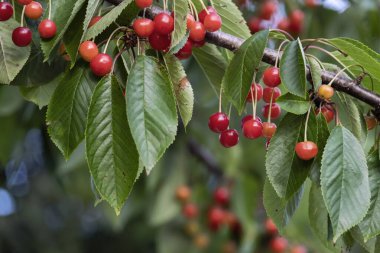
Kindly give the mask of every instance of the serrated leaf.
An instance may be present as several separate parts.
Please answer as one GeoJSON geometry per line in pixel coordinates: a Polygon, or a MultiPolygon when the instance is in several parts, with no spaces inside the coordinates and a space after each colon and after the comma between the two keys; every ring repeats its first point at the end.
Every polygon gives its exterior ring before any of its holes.
{"type": "Polygon", "coordinates": [[[142,161],[149,173],[156,163],[161,157],[169,146],[174,141],[177,129],[178,120],[177,117],[175,100],[171,84],[166,74],[161,71],[161,66],[154,58],[146,56],[138,56],[129,74],[126,93],[127,99],[127,112],[130,128],[142,161]]]}
{"type": "Polygon", "coordinates": [[[67,160],[70,155],[83,139],[86,125],[86,121],[88,109],[93,90],[97,82],[95,78],[89,70],[87,65],[83,62],[70,71],[67,71],[61,82],[55,90],[48,107],[47,116],[48,131],[51,138],[60,150],[67,160]]]}
{"type": "Polygon", "coordinates": [[[31,46],[23,47],[19,47],[14,44],[12,40],[12,31],[20,25],[14,19],[11,19],[5,22],[0,22],[0,69],[1,67],[0,76],[0,84],[10,84],[25,65],[30,55],[31,50],[31,46]]]}
{"type": "Polygon", "coordinates": [[[277,99],[276,103],[284,110],[291,113],[299,115],[305,114],[307,112],[310,105],[310,102],[303,98],[292,94],[290,93],[286,93],[277,99]]]}
{"type": "Polygon", "coordinates": [[[364,237],[359,227],[357,226],[354,227],[354,228],[349,231],[349,233],[359,245],[363,247],[367,252],[372,253],[378,253],[380,249],[380,238],[378,237],[373,238],[367,241],[365,241],[364,237]]]}
{"type": "Polygon", "coordinates": [[[322,69],[320,65],[317,61],[317,60],[312,57],[307,57],[307,59],[309,64],[312,80],[316,91],[318,88],[322,83],[322,77],[321,79],[322,73],[322,69]]]}
{"type": "Polygon", "coordinates": [[[334,236],[334,242],[345,232],[357,224],[363,219],[367,212],[370,204],[370,190],[369,186],[367,165],[362,147],[353,134],[348,130],[342,126],[338,125],[332,131],[325,147],[322,159],[321,180],[322,191],[324,200],[331,219],[334,236]]]}
{"type": "Polygon", "coordinates": [[[297,40],[289,42],[285,49],[280,62],[280,73],[282,82],[290,93],[305,98],[306,96],[306,66],[304,53],[301,42],[298,38],[297,40]]]}
{"type": "Polygon", "coordinates": [[[114,76],[106,76],[99,82],[94,91],[91,101],[88,113],[86,132],[86,155],[91,174],[94,179],[95,185],[100,195],[104,199],[119,213],[132,188],[136,178],[139,165],[139,159],[137,150],[130,131],[126,115],[125,102],[123,96],[116,79],[114,76]]]}
{"type": "Polygon", "coordinates": [[[187,29],[187,21],[186,23],[187,17],[187,15],[189,12],[188,0],[174,0],[173,3],[174,21],[175,19],[174,26],[174,31],[172,32],[171,41],[171,49],[172,49],[181,42],[184,37],[185,37],[187,29]]]}
{"type": "Polygon", "coordinates": [[[235,106],[239,112],[242,112],[246,102],[246,98],[250,88],[256,68],[260,65],[261,61],[268,40],[269,32],[270,31],[267,30],[261,31],[255,34],[245,41],[242,46],[238,49],[230,63],[223,78],[222,85],[224,93],[231,101],[235,106]]]}

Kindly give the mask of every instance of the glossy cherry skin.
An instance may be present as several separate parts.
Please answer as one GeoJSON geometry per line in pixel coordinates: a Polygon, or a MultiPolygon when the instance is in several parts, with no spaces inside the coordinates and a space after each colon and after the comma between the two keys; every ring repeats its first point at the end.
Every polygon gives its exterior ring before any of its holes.
{"type": "Polygon", "coordinates": [[[8,20],[12,17],[14,10],[11,4],[7,2],[0,2],[0,21],[4,21],[8,20]]]}
{"type": "Polygon", "coordinates": [[[171,33],[174,29],[174,20],[171,16],[166,13],[161,13],[157,15],[156,15],[154,19],[154,30],[158,33],[162,35],[167,35],[171,33]]]}
{"type": "Polygon", "coordinates": [[[26,5],[30,4],[33,0],[17,0],[18,3],[22,5],[26,5]]]}
{"type": "Polygon", "coordinates": [[[153,0],[135,0],[136,5],[141,9],[147,8],[151,6],[153,4],[153,0]]]}
{"type": "Polygon", "coordinates": [[[192,41],[188,39],[184,46],[174,55],[181,60],[189,58],[192,54],[193,41],[192,43],[192,41]]]}
{"type": "Polygon", "coordinates": [[[371,130],[375,128],[377,124],[377,121],[375,117],[371,116],[366,116],[365,119],[368,131],[369,130],[371,130]]]}
{"type": "Polygon", "coordinates": [[[263,4],[261,8],[260,15],[261,18],[266,20],[270,20],[273,15],[277,10],[277,3],[274,2],[269,0],[263,4]]]}
{"type": "MultiPolygon", "coordinates": [[[[246,115],[246,116],[242,118],[241,123],[241,127],[243,130],[244,123],[248,121],[248,120],[252,120],[253,119],[253,115],[246,115]]],[[[256,121],[257,119],[260,123],[261,122],[263,121],[258,117],[256,117],[256,121]]]]}
{"type": "Polygon", "coordinates": [[[293,246],[291,249],[290,253],[307,253],[307,249],[303,246],[301,245],[296,245],[298,246],[293,246]]]}
{"type": "Polygon", "coordinates": [[[258,102],[259,101],[262,99],[263,95],[263,90],[261,85],[259,84],[254,84],[254,82],[251,86],[250,90],[247,96],[247,102],[253,103],[252,102],[255,98],[255,87],[257,88],[257,92],[256,97],[258,102]]]}
{"type": "Polygon", "coordinates": [[[271,234],[269,235],[274,235],[278,233],[278,230],[275,224],[272,219],[267,219],[265,222],[265,227],[266,233],[271,234]]]}
{"type": "Polygon", "coordinates": [[[276,102],[276,101],[281,95],[281,90],[277,87],[272,88],[270,87],[265,87],[263,93],[263,99],[266,103],[270,103],[272,95],[273,92],[273,94],[272,103],[276,102]]]}
{"type": "Polygon", "coordinates": [[[187,16],[187,28],[189,31],[194,24],[195,22],[195,19],[193,15],[189,14],[187,16]]]}
{"type": "Polygon", "coordinates": [[[203,23],[206,30],[210,32],[214,32],[219,30],[221,28],[222,24],[222,20],[220,16],[216,13],[210,13],[210,14],[206,16],[203,23]]]}
{"type": "Polygon", "coordinates": [[[189,219],[192,219],[198,216],[198,208],[195,204],[191,203],[187,203],[189,204],[185,204],[183,208],[182,212],[185,217],[189,219]]]}
{"type": "Polygon", "coordinates": [[[217,13],[217,12],[213,7],[209,6],[208,5],[207,9],[209,13],[207,13],[207,12],[204,8],[200,13],[199,11],[198,17],[200,22],[203,23],[204,23],[204,21],[207,15],[213,13],[217,13]]]}
{"type": "Polygon", "coordinates": [[[102,16],[94,16],[90,21],[88,28],[89,26],[89,28],[96,24],[96,23],[102,19],[102,16]]]}
{"type": "Polygon", "coordinates": [[[251,119],[251,120],[246,121],[243,125],[243,133],[246,138],[251,139],[256,139],[262,136],[263,127],[262,123],[258,120],[251,119]]]}
{"type": "MultiPolygon", "coordinates": [[[[272,104],[271,113],[271,119],[277,119],[281,114],[281,108],[278,104],[274,103],[272,104]]],[[[268,118],[269,116],[269,114],[270,104],[266,104],[262,109],[263,117],[268,118]]]]}
{"type": "Polygon", "coordinates": [[[268,138],[268,139],[272,138],[275,133],[277,129],[277,127],[275,123],[264,122],[263,125],[263,137],[268,138]]]}
{"type": "Polygon", "coordinates": [[[306,142],[301,142],[297,143],[296,148],[295,146],[295,151],[298,157],[303,160],[310,160],[316,157],[318,153],[318,149],[317,145],[313,142],[309,141],[304,141],[306,142]]]}
{"type": "Polygon", "coordinates": [[[284,253],[288,246],[288,242],[285,238],[281,237],[277,237],[273,239],[272,240],[270,243],[270,249],[275,253],[284,253]]]}
{"type": "Polygon", "coordinates": [[[206,33],[206,31],[203,24],[197,21],[195,21],[191,29],[190,30],[189,38],[194,41],[197,42],[204,41],[206,33]]]}
{"type": "Polygon", "coordinates": [[[107,54],[101,53],[102,54],[98,54],[90,63],[90,67],[94,75],[101,77],[102,77],[110,73],[112,69],[113,61],[111,57],[107,54]]]}
{"type": "Polygon", "coordinates": [[[335,115],[334,111],[324,106],[319,109],[320,108],[316,108],[316,111],[315,111],[317,115],[321,112],[325,119],[326,119],[327,123],[329,123],[334,119],[335,115]]]}
{"type": "Polygon", "coordinates": [[[211,131],[218,133],[220,133],[227,130],[229,125],[229,120],[228,116],[225,113],[219,112],[212,114],[209,119],[208,125],[211,131]]]}
{"type": "Polygon", "coordinates": [[[169,49],[171,43],[171,39],[169,35],[161,35],[154,31],[149,37],[149,42],[152,48],[159,51],[164,51],[169,49]]]}
{"type": "Polygon", "coordinates": [[[41,4],[39,2],[33,1],[25,7],[25,16],[26,16],[31,19],[38,19],[42,16],[43,12],[43,8],[41,4]]]}
{"type": "Polygon", "coordinates": [[[45,39],[49,39],[54,37],[57,31],[57,28],[55,22],[51,20],[47,19],[45,19],[39,24],[38,29],[39,33],[41,38],[45,39]]]}
{"type": "Polygon", "coordinates": [[[30,29],[26,27],[19,27],[15,29],[12,34],[12,40],[14,44],[20,47],[24,47],[29,46],[32,40],[32,33],[30,29]]]}
{"type": "Polygon", "coordinates": [[[138,18],[134,21],[133,26],[133,28],[137,35],[141,38],[147,38],[153,33],[154,29],[154,23],[152,20],[145,18],[138,18]]]}
{"type": "Polygon", "coordinates": [[[270,67],[265,70],[263,76],[263,81],[266,86],[271,87],[276,87],[281,84],[280,71],[277,67],[270,67]]]}
{"type": "Polygon", "coordinates": [[[230,129],[221,133],[219,137],[220,143],[226,148],[230,148],[237,145],[239,141],[239,135],[236,129],[230,129]]]}
{"type": "Polygon", "coordinates": [[[255,17],[251,17],[253,18],[250,18],[248,22],[248,26],[251,32],[252,33],[256,33],[262,30],[263,29],[262,24],[262,19],[255,17]]]}
{"type": "Polygon", "coordinates": [[[223,206],[227,206],[229,204],[230,200],[230,190],[226,187],[218,187],[214,192],[213,198],[214,196],[214,201],[218,204],[223,206]]]}
{"type": "Polygon", "coordinates": [[[192,39],[193,45],[193,47],[198,48],[203,47],[206,43],[204,40],[200,41],[193,41],[192,39]]]}
{"type": "Polygon", "coordinates": [[[220,226],[221,227],[225,220],[225,211],[218,207],[214,207],[209,211],[208,216],[208,223],[210,230],[215,231],[219,230],[220,226]]]}
{"type": "Polygon", "coordinates": [[[186,202],[190,199],[191,195],[191,190],[188,186],[184,185],[183,186],[179,186],[176,190],[176,196],[177,200],[181,201],[182,202],[186,202]]]}
{"type": "Polygon", "coordinates": [[[85,41],[80,45],[79,49],[79,53],[81,56],[85,61],[90,62],[99,54],[99,50],[96,44],[92,41],[85,41]]]}
{"type": "Polygon", "coordinates": [[[327,85],[321,85],[318,90],[318,96],[324,99],[328,99],[332,98],[334,94],[334,90],[331,86],[327,85]]]}

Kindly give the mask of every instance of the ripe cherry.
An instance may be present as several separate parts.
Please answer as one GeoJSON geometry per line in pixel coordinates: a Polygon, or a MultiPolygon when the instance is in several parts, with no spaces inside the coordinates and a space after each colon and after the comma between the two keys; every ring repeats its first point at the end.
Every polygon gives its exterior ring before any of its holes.
{"type": "Polygon", "coordinates": [[[26,5],[30,4],[33,0],[17,0],[18,3],[22,5],[26,5]]]}
{"type": "Polygon", "coordinates": [[[302,32],[303,28],[304,19],[304,15],[303,11],[299,10],[296,10],[291,13],[289,18],[290,20],[289,27],[289,31],[295,34],[298,34],[302,32]]]}
{"type": "Polygon", "coordinates": [[[198,208],[195,204],[191,203],[187,203],[186,206],[185,204],[182,211],[184,216],[189,219],[193,219],[193,218],[197,217],[198,213],[198,208]]]}
{"type": "Polygon", "coordinates": [[[328,123],[329,123],[334,119],[335,115],[334,111],[324,106],[319,109],[320,108],[316,108],[316,113],[318,116],[319,112],[322,112],[322,114],[326,120],[327,122],[328,123]]]}
{"type": "Polygon", "coordinates": [[[255,96],[255,86],[257,89],[257,96],[256,94],[257,101],[260,101],[262,99],[263,95],[263,90],[261,85],[259,84],[254,84],[254,82],[251,86],[250,90],[247,96],[247,102],[253,103],[252,102],[252,96],[254,100],[255,96]]]}
{"type": "Polygon", "coordinates": [[[248,22],[248,26],[251,32],[252,33],[256,33],[263,29],[262,24],[262,20],[259,18],[255,17],[251,17],[248,22]]]}
{"type": "Polygon", "coordinates": [[[193,43],[192,41],[188,39],[184,46],[174,55],[178,58],[182,60],[182,59],[186,59],[190,57],[192,55],[192,51],[193,43]]]}
{"type": "Polygon", "coordinates": [[[204,40],[200,41],[196,42],[198,41],[194,41],[192,40],[193,44],[193,47],[198,48],[203,47],[204,46],[206,42],[204,40]]]}
{"type": "Polygon", "coordinates": [[[277,10],[277,4],[273,1],[268,1],[264,3],[261,8],[260,15],[261,18],[266,20],[270,20],[272,16],[277,10]]]}
{"type": "Polygon", "coordinates": [[[189,38],[194,41],[197,42],[204,41],[206,33],[205,27],[204,26],[201,22],[195,21],[191,29],[190,28],[190,33],[189,38]]]}
{"type": "Polygon", "coordinates": [[[184,185],[180,186],[176,189],[176,197],[179,201],[183,202],[187,202],[190,199],[191,195],[191,190],[188,186],[184,185]]]}
{"type": "Polygon", "coordinates": [[[99,53],[90,63],[90,67],[93,73],[97,76],[102,77],[110,73],[112,69],[113,61],[111,57],[107,54],[103,53],[99,53]]]}
{"type": "Polygon", "coordinates": [[[280,21],[277,26],[278,29],[285,31],[289,31],[290,23],[289,19],[287,18],[285,18],[281,20],[280,21]]]}
{"type": "Polygon", "coordinates": [[[281,237],[277,237],[273,239],[272,240],[270,243],[270,249],[275,253],[281,253],[285,252],[285,251],[288,246],[288,242],[285,238],[281,237]]]}
{"type": "Polygon", "coordinates": [[[251,139],[256,139],[262,136],[263,129],[263,125],[262,124],[259,120],[255,119],[250,119],[243,124],[243,133],[246,138],[251,139]]]}
{"type": "Polygon", "coordinates": [[[214,192],[214,200],[216,203],[221,205],[224,206],[228,205],[230,200],[230,190],[226,187],[218,187],[214,192]]]}
{"type": "Polygon", "coordinates": [[[151,6],[153,2],[153,0],[135,0],[136,5],[141,9],[147,8],[151,6]]]}
{"type": "Polygon", "coordinates": [[[169,35],[162,35],[154,31],[149,37],[149,42],[152,48],[159,51],[164,51],[169,49],[171,43],[171,39],[169,35]]]}
{"type": "Polygon", "coordinates": [[[316,8],[314,7],[318,6],[318,0],[305,0],[305,3],[306,7],[311,8],[316,8]]]}
{"type": "MultiPolygon", "coordinates": [[[[244,123],[248,121],[248,120],[252,120],[253,119],[253,115],[246,115],[246,116],[242,118],[241,123],[241,127],[243,130],[244,123]]],[[[260,122],[262,122],[260,118],[258,117],[256,117],[256,121],[257,120],[260,122]]]]}
{"type": "Polygon", "coordinates": [[[322,99],[327,99],[327,100],[331,98],[334,94],[334,89],[329,85],[321,85],[318,90],[318,93],[319,97],[324,98],[322,99]]]}
{"type": "Polygon", "coordinates": [[[225,211],[218,207],[214,207],[209,211],[208,216],[208,223],[210,230],[215,231],[217,231],[225,221],[225,211]]]}
{"type": "Polygon", "coordinates": [[[277,127],[275,123],[265,122],[263,124],[263,137],[268,138],[268,139],[272,138],[276,131],[277,127]]]}
{"type": "Polygon", "coordinates": [[[80,55],[85,61],[90,62],[99,54],[99,50],[96,44],[92,41],[85,41],[80,45],[79,49],[79,53],[80,55]]]}
{"type": "Polygon", "coordinates": [[[194,24],[195,23],[195,19],[193,15],[189,14],[187,16],[187,29],[190,30],[194,24]]]}
{"type": "Polygon", "coordinates": [[[267,219],[265,222],[265,229],[268,234],[273,235],[277,234],[278,232],[278,230],[275,224],[272,219],[267,219]]]}
{"type": "Polygon", "coordinates": [[[291,249],[291,253],[307,253],[307,250],[304,246],[300,245],[296,245],[298,246],[293,246],[291,249]]]}
{"type": "Polygon", "coordinates": [[[222,25],[222,20],[220,16],[216,13],[211,13],[207,15],[204,20],[204,26],[207,31],[212,32],[218,31],[221,27],[222,25]]]}
{"type": "Polygon", "coordinates": [[[45,39],[49,39],[54,37],[56,33],[57,29],[56,25],[54,21],[47,19],[45,19],[39,24],[38,29],[39,33],[41,38],[45,39]]]}
{"type": "Polygon", "coordinates": [[[366,116],[365,119],[368,131],[369,130],[371,130],[375,128],[377,124],[377,121],[375,117],[371,116],[366,116]]]}
{"type": "Polygon", "coordinates": [[[102,16],[94,16],[90,21],[88,28],[89,26],[89,28],[96,24],[96,23],[102,19],[102,16]]]}
{"type": "Polygon", "coordinates": [[[147,38],[152,34],[154,30],[154,26],[155,26],[153,21],[149,19],[145,18],[137,18],[134,22],[133,24],[133,28],[137,35],[141,38],[147,38]]]}
{"type": "Polygon", "coordinates": [[[154,19],[154,30],[158,33],[162,35],[167,35],[171,33],[174,29],[174,20],[171,16],[166,13],[161,13],[157,15],[156,15],[154,19]]]}
{"type": "Polygon", "coordinates": [[[12,34],[12,39],[14,44],[20,47],[25,47],[29,45],[31,43],[32,39],[32,33],[30,29],[26,27],[19,27],[15,29],[12,34]]]}
{"type": "Polygon", "coordinates": [[[207,8],[208,12],[204,9],[200,12],[199,11],[198,17],[200,22],[203,23],[204,23],[204,21],[207,15],[211,14],[212,13],[217,13],[217,12],[212,6],[208,6],[207,8]]]}
{"type": "Polygon", "coordinates": [[[4,21],[9,20],[12,16],[14,11],[12,5],[10,3],[6,2],[0,2],[0,21],[4,21]]]}
{"type": "Polygon", "coordinates": [[[228,130],[227,129],[229,125],[229,120],[228,116],[224,113],[220,112],[218,112],[210,116],[209,120],[208,125],[211,131],[218,133],[220,133],[226,130],[228,130]]]}
{"type": "Polygon", "coordinates": [[[270,67],[265,70],[263,76],[263,80],[264,84],[270,87],[275,87],[281,84],[280,72],[278,68],[276,67],[270,67]]]}
{"type": "MultiPolygon", "coordinates": [[[[271,119],[277,119],[281,114],[281,108],[278,104],[274,103],[273,102],[271,109],[271,119]]],[[[268,118],[269,116],[269,114],[270,104],[266,104],[262,109],[263,117],[268,118]]]]}
{"type": "Polygon", "coordinates": [[[25,14],[28,18],[33,19],[38,19],[42,16],[43,12],[43,8],[41,4],[39,2],[33,1],[25,7],[25,14]]]}
{"type": "Polygon", "coordinates": [[[298,157],[303,160],[310,160],[317,156],[318,152],[318,148],[316,144],[314,142],[310,141],[303,141],[305,142],[301,142],[297,143],[296,148],[295,146],[295,151],[298,157]]]}
{"type": "Polygon", "coordinates": [[[281,90],[277,87],[272,88],[270,87],[265,87],[263,93],[263,99],[266,103],[270,103],[272,95],[273,92],[273,94],[272,103],[276,102],[276,101],[281,95],[281,90]]]}
{"type": "Polygon", "coordinates": [[[224,131],[220,134],[219,138],[220,142],[224,147],[229,148],[234,146],[238,144],[239,140],[239,135],[237,131],[238,130],[233,129],[229,129],[229,130],[224,131]]]}

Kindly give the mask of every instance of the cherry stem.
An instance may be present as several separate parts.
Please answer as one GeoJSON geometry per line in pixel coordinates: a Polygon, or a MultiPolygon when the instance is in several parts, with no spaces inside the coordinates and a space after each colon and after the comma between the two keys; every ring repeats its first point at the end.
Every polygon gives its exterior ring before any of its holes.
{"type": "Polygon", "coordinates": [[[205,13],[210,14],[206,6],[203,1],[204,0],[199,0],[200,4],[201,2],[202,8],[207,12],[205,13]]]}
{"type": "Polygon", "coordinates": [[[305,55],[311,58],[312,58],[317,61],[317,62],[321,68],[321,69],[326,70],[322,63],[318,58],[311,54],[307,54],[305,55]]]}
{"type": "Polygon", "coordinates": [[[104,49],[103,53],[106,53],[108,48],[109,44],[113,37],[116,33],[117,32],[120,30],[126,28],[124,27],[118,27],[118,28],[114,30],[108,39],[104,49]]]}
{"type": "Polygon", "coordinates": [[[294,41],[295,39],[291,34],[283,30],[279,29],[269,29],[270,32],[275,31],[279,32],[283,34],[291,40],[294,41]]]}
{"type": "MultiPolygon", "coordinates": [[[[13,14],[13,18],[16,19],[16,13],[14,10],[13,14]]],[[[15,6],[15,2],[16,1],[12,0],[12,6],[15,6]]]]}
{"type": "Polygon", "coordinates": [[[339,71],[329,83],[328,86],[331,86],[332,84],[338,77],[340,75],[343,73],[344,73],[344,71],[352,67],[357,66],[361,67],[363,71],[364,72],[365,72],[363,67],[362,66],[357,64],[353,64],[353,65],[348,66],[339,71]]]}
{"type": "Polygon", "coordinates": [[[280,45],[278,49],[278,52],[275,63],[275,67],[278,67],[278,64],[280,56],[280,52],[282,48],[283,45],[289,41],[286,40],[284,41],[280,44],[280,45]]]}
{"type": "Polygon", "coordinates": [[[310,116],[311,108],[312,108],[312,104],[310,102],[310,104],[307,115],[305,123],[304,139],[305,142],[307,142],[307,134],[308,124],[310,116]]]}
{"type": "Polygon", "coordinates": [[[51,0],[49,0],[48,3],[49,12],[48,15],[48,19],[51,20],[52,6],[51,0]]]}
{"type": "Polygon", "coordinates": [[[310,44],[306,46],[306,48],[312,45],[317,42],[321,44],[326,45],[332,47],[338,51],[345,56],[347,56],[347,54],[346,53],[342,51],[334,45],[322,38],[318,38],[316,39],[304,39],[300,41],[303,42],[311,42],[310,44]]]}
{"type": "Polygon", "coordinates": [[[268,118],[268,122],[271,123],[272,106],[273,103],[274,89],[273,87],[272,90],[270,102],[269,109],[268,118]]]}
{"type": "Polygon", "coordinates": [[[221,86],[220,90],[219,99],[219,113],[222,112],[222,99],[223,89],[221,86]]]}
{"type": "Polygon", "coordinates": [[[254,98],[253,96],[252,85],[250,88],[251,95],[252,101],[253,113],[253,117],[254,121],[256,119],[257,103],[257,95],[256,78],[256,73],[255,71],[253,79],[254,91],[255,91],[254,94],[254,98]]]}
{"type": "Polygon", "coordinates": [[[335,122],[336,126],[341,124],[339,116],[339,112],[337,107],[335,106],[334,105],[335,118],[335,122]]]}
{"type": "Polygon", "coordinates": [[[214,4],[213,0],[210,0],[211,7],[212,5],[214,8],[214,4]]]}
{"type": "Polygon", "coordinates": [[[163,5],[165,13],[167,9],[167,0],[163,0],[163,5]]]}
{"type": "Polygon", "coordinates": [[[115,66],[117,61],[120,57],[125,50],[126,52],[126,50],[124,47],[123,49],[119,51],[119,53],[115,56],[112,67],[111,72],[112,73],[114,72],[115,66]]]}
{"type": "Polygon", "coordinates": [[[26,6],[27,5],[24,5],[22,10],[21,19],[21,27],[25,26],[24,25],[24,17],[26,6]]]}
{"type": "Polygon", "coordinates": [[[190,9],[196,21],[200,20],[198,18],[198,17],[195,5],[194,4],[191,0],[188,1],[190,8],[190,9]]]}

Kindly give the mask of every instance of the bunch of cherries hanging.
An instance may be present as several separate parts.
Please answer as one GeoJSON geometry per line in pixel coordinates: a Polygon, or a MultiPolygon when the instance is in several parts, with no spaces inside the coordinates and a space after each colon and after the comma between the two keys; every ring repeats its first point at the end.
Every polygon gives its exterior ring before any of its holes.
{"type": "MultiPolygon", "coordinates": [[[[20,47],[25,47],[31,44],[32,38],[32,31],[26,26],[24,26],[24,15],[28,18],[33,20],[37,20],[41,18],[43,14],[43,9],[42,5],[38,2],[31,0],[17,0],[18,3],[23,6],[21,18],[21,25],[15,29],[12,34],[12,40],[14,44],[20,47]]],[[[57,28],[55,22],[51,20],[51,1],[49,1],[49,14],[48,18],[43,20],[39,23],[38,30],[39,34],[42,39],[50,39],[54,37],[57,31],[57,28]]],[[[0,2],[0,21],[6,21],[10,19],[14,14],[14,10],[12,5],[8,2],[0,2]]]]}

